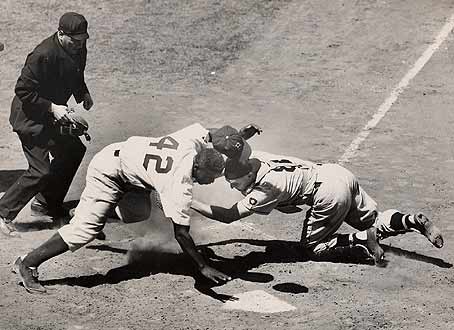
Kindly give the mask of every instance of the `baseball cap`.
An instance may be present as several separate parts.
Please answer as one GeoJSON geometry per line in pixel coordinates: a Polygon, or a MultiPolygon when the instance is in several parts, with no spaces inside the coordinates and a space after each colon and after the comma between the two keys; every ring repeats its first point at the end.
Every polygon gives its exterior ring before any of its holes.
{"type": "Polygon", "coordinates": [[[215,149],[224,154],[229,158],[234,159],[243,159],[247,160],[250,154],[250,147],[241,136],[237,130],[230,126],[226,125],[211,133],[212,144],[215,149]]]}
{"type": "Polygon", "coordinates": [[[245,176],[254,171],[254,181],[258,172],[261,167],[261,161],[256,158],[252,158],[245,161],[245,162],[233,159],[227,159],[224,171],[224,175],[227,180],[234,180],[245,176]]]}
{"type": "Polygon", "coordinates": [[[88,23],[84,16],[78,13],[74,12],[67,12],[60,17],[59,24],[59,30],[63,31],[67,35],[74,39],[81,40],[88,39],[89,37],[88,32],[87,34],[88,23]]]}

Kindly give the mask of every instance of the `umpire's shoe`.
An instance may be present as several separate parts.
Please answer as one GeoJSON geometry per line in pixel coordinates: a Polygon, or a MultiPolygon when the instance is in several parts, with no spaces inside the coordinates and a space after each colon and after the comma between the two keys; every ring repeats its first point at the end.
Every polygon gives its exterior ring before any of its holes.
{"type": "Polygon", "coordinates": [[[2,217],[0,217],[0,231],[4,236],[12,238],[12,237],[16,237],[19,238],[20,236],[14,225],[6,219],[2,217]]]}
{"type": "Polygon", "coordinates": [[[30,293],[46,293],[46,289],[40,284],[36,276],[36,269],[33,269],[24,265],[21,257],[18,257],[14,264],[14,272],[17,273],[25,289],[30,293]]]}
{"type": "Polygon", "coordinates": [[[433,222],[428,219],[423,213],[414,214],[415,228],[411,228],[414,230],[421,233],[423,235],[437,248],[442,248],[444,243],[442,235],[440,229],[433,224],[433,222]]]}
{"type": "Polygon", "coordinates": [[[42,203],[35,198],[32,202],[30,207],[31,209],[31,216],[43,217],[46,216],[53,218],[59,218],[68,217],[69,215],[69,211],[61,206],[57,207],[51,208],[47,205],[42,203]]]}

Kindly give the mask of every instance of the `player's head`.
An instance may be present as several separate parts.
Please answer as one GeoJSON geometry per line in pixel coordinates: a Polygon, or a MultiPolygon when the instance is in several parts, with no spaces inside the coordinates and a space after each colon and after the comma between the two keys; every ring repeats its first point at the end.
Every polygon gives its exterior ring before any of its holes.
{"type": "Polygon", "coordinates": [[[75,54],[80,53],[86,42],[89,36],[87,31],[88,25],[87,21],[83,15],[73,12],[67,12],[61,16],[59,22],[58,33],[58,37],[62,46],[67,52],[71,54],[75,54]]]}
{"type": "Polygon", "coordinates": [[[225,155],[229,158],[245,162],[251,154],[251,149],[249,145],[243,138],[237,130],[230,126],[226,125],[210,133],[212,142],[214,148],[219,151],[225,155]]]}
{"type": "Polygon", "coordinates": [[[253,158],[245,162],[242,162],[230,159],[226,161],[225,170],[224,174],[227,181],[229,182],[232,189],[236,189],[243,193],[247,193],[249,187],[251,187],[255,182],[260,165],[260,160],[253,158]]]}
{"type": "Polygon", "coordinates": [[[214,180],[222,175],[225,165],[224,159],[221,153],[211,148],[204,148],[199,152],[198,152],[194,159],[193,168],[193,178],[197,183],[202,184],[209,184],[214,182],[214,180]]]}

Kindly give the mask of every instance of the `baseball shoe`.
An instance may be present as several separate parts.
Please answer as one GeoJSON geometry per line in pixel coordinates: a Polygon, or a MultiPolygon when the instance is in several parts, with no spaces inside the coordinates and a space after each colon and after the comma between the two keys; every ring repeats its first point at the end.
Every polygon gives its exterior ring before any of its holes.
{"type": "Polygon", "coordinates": [[[20,235],[16,229],[16,227],[10,222],[8,222],[5,218],[1,217],[0,218],[0,232],[5,236],[11,238],[15,237],[19,239],[20,235]]]}
{"type": "MultiPolygon", "coordinates": [[[[37,267],[28,267],[32,272],[32,276],[36,278],[40,277],[39,276],[38,270],[37,267]]],[[[14,263],[12,270],[13,273],[17,273],[17,270],[15,265],[14,263]]],[[[26,256],[25,254],[24,256],[20,257],[21,259],[22,262],[26,256]]]]}
{"type": "Polygon", "coordinates": [[[46,289],[39,283],[38,279],[34,275],[37,269],[33,269],[24,265],[21,257],[18,257],[14,264],[14,269],[15,273],[19,276],[20,280],[27,292],[32,293],[46,293],[46,289]]]}
{"type": "Polygon", "coordinates": [[[31,204],[30,209],[31,207],[31,216],[42,217],[47,216],[53,218],[60,218],[67,217],[70,215],[68,210],[60,206],[52,208],[36,199],[34,199],[31,204]]]}
{"type": "Polygon", "coordinates": [[[444,243],[442,235],[440,229],[434,225],[434,223],[427,218],[424,214],[420,213],[414,215],[415,223],[415,228],[411,228],[420,233],[426,237],[434,246],[438,248],[442,248],[444,243]]]}
{"type": "Polygon", "coordinates": [[[383,265],[385,261],[384,258],[384,252],[379,243],[377,235],[377,231],[375,227],[372,227],[367,230],[367,237],[366,246],[369,252],[373,258],[375,262],[376,265],[383,265]]]}

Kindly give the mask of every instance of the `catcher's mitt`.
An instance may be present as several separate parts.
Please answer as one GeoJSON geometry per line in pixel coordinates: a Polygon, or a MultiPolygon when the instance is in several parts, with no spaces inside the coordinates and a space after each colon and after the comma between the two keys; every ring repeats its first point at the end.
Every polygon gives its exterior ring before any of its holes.
{"type": "Polygon", "coordinates": [[[63,123],[59,122],[56,122],[56,126],[60,134],[65,135],[70,135],[78,137],[83,135],[87,141],[90,141],[91,139],[90,135],[87,132],[89,127],[88,123],[82,116],[76,115],[71,115],[73,122],[67,122],[63,123]]]}

